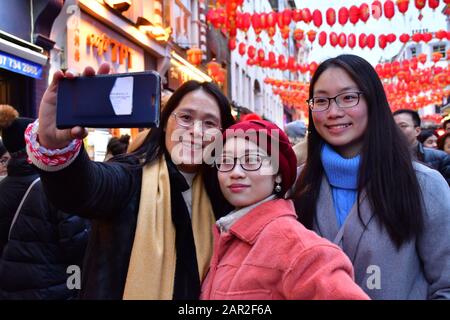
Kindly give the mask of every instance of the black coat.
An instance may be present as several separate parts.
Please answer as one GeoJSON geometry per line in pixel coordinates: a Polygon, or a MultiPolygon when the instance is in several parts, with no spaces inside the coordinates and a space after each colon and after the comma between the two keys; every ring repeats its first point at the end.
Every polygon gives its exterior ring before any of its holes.
{"type": "Polygon", "coordinates": [[[16,167],[15,162],[8,165],[9,176],[1,182],[0,191],[3,205],[0,209],[3,223],[1,237],[5,244],[0,259],[0,299],[69,299],[76,296],[78,290],[70,290],[67,285],[67,280],[70,275],[67,271],[68,266],[73,265],[82,266],[82,261],[87,243],[89,226],[85,219],[59,211],[48,202],[40,182],[34,185],[27,196],[19,213],[11,226],[12,220],[18,206],[30,183],[40,176],[23,159],[16,167]],[[8,241],[8,234],[11,227],[11,233],[8,241]]]}
{"type": "Polygon", "coordinates": [[[430,148],[423,147],[422,143],[418,143],[417,150],[417,159],[422,162],[426,165],[440,172],[450,186],[450,155],[443,151],[430,148]]]}
{"type": "MultiPolygon", "coordinates": [[[[92,219],[92,231],[83,268],[81,299],[122,299],[135,232],[140,199],[142,171],[136,158],[127,157],[119,162],[102,163],[90,161],[85,151],[82,150],[75,161],[65,169],[55,172],[41,172],[41,177],[48,196],[56,206],[66,211],[74,212],[92,219]]],[[[200,292],[200,286],[194,242],[189,214],[181,193],[188,188],[185,180],[171,161],[167,160],[170,179],[172,218],[176,232],[176,253],[177,257],[173,299],[198,299],[200,292]]],[[[231,208],[224,199],[214,178],[206,180],[205,184],[212,203],[216,219],[227,213],[231,208]]]]}

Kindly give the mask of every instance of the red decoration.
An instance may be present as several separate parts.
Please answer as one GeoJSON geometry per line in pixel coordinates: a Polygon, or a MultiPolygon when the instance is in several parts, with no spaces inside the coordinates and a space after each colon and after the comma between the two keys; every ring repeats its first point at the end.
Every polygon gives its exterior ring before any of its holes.
{"type": "Polygon", "coordinates": [[[300,41],[304,38],[304,34],[303,30],[299,29],[295,29],[297,30],[294,30],[294,38],[296,41],[300,41]]]}
{"type": "Polygon", "coordinates": [[[423,40],[422,35],[421,33],[415,33],[417,34],[413,34],[412,37],[411,37],[414,42],[418,43],[423,40]]]}
{"type": "Polygon", "coordinates": [[[349,19],[351,23],[355,25],[358,21],[360,17],[360,8],[354,5],[350,7],[349,12],[349,19]]]}
{"type": "Polygon", "coordinates": [[[268,28],[274,28],[276,24],[277,20],[277,13],[275,12],[269,12],[267,16],[266,23],[268,28]]]}
{"type": "Polygon", "coordinates": [[[366,3],[364,3],[359,6],[360,11],[360,20],[366,23],[370,15],[369,7],[366,3]]]}
{"type": "Polygon", "coordinates": [[[430,33],[423,33],[422,36],[422,40],[426,43],[427,43],[432,40],[432,34],[430,33]]]}
{"type": "Polygon", "coordinates": [[[302,13],[301,9],[296,9],[292,11],[292,20],[295,22],[300,22],[302,19],[302,13]]]}
{"type": "Polygon", "coordinates": [[[439,39],[440,40],[442,40],[447,37],[447,32],[444,30],[440,30],[436,32],[435,33],[435,37],[439,39]]]}
{"type": "Polygon", "coordinates": [[[241,56],[243,56],[246,52],[246,44],[244,43],[240,43],[238,47],[238,51],[241,56]]]}
{"type": "Polygon", "coordinates": [[[285,9],[282,13],[282,20],[284,25],[287,26],[291,23],[292,15],[292,13],[291,9],[285,9]]]}
{"type": "Polygon", "coordinates": [[[323,47],[324,46],[326,45],[327,37],[327,36],[326,32],[322,31],[319,33],[319,37],[318,39],[319,45],[323,47]]]}
{"type": "Polygon", "coordinates": [[[381,49],[385,49],[387,43],[386,38],[387,37],[383,34],[380,34],[378,38],[378,42],[379,46],[381,49]]]}
{"type": "Polygon", "coordinates": [[[381,1],[374,1],[372,4],[371,9],[372,18],[373,16],[375,19],[379,19],[382,15],[382,6],[380,2],[381,1]]]}
{"type": "Polygon", "coordinates": [[[362,49],[366,47],[367,43],[367,37],[365,33],[361,33],[359,36],[358,40],[359,44],[359,45],[362,49]]]}
{"type": "Polygon", "coordinates": [[[234,37],[230,38],[229,37],[228,43],[228,47],[230,51],[232,51],[236,49],[236,38],[234,37]]]}
{"type": "Polygon", "coordinates": [[[349,16],[349,12],[347,8],[345,7],[341,7],[338,12],[338,19],[339,23],[343,26],[347,23],[349,16]]]}
{"type": "Polygon", "coordinates": [[[186,51],[187,57],[188,62],[196,66],[200,65],[202,60],[203,53],[201,49],[197,48],[192,48],[186,51]]]}
{"type": "Polygon", "coordinates": [[[422,10],[424,7],[426,3],[426,0],[415,0],[415,5],[418,10],[422,10]]]}
{"type": "Polygon", "coordinates": [[[367,46],[370,48],[368,49],[373,49],[375,45],[375,38],[374,34],[371,34],[367,36],[367,46]]]}
{"type": "Polygon", "coordinates": [[[397,3],[398,11],[404,15],[408,9],[409,4],[410,0],[397,0],[396,5],[397,3]]]}
{"type": "Polygon", "coordinates": [[[310,30],[307,32],[307,36],[310,42],[313,43],[315,39],[316,35],[316,31],[312,30],[310,30]]]}
{"type": "Polygon", "coordinates": [[[248,48],[247,53],[251,60],[252,59],[255,57],[256,52],[256,48],[252,45],[251,44],[248,48]]]}
{"type": "Polygon", "coordinates": [[[427,55],[424,53],[422,53],[418,55],[418,61],[423,64],[425,64],[427,59],[427,55]]]}
{"type": "Polygon", "coordinates": [[[395,9],[393,1],[389,0],[387,0],[384,4],[384,13],[387,19],[391,20],[395,13],[395,9]]]}
{"type": "Polygon", "coordinates": [[[347,38],[348,45],[352,50],[356,45],[356,38],[355,34],[351,33],[350,33],[347,38]]]}
{"type": "Polygon", "coordinates": [[[435,63],[442,59],[443,55],[439,52],[433,52],[432,57],[432,61],[435,63]]]}
{"type": "Polygon", "coordinates": [[[386,41],[390,43],[391,43],[395,42],[397,38],[395,34],[391,33],[386,36],[386,41]]]}
{"type": "Polygon", "coordinates": [[[340,47],[343,48],[345,47],[347,42],[346,35],[344,33],[340,33],[339,37],[338,38],[338,42],[340,47]]]}
{"type": "Polygon", "coordinates": [[[335,32],[331,32],[329,35],[330,41],[331,46],[336,47],[336,46],[338,43],[338,37],[336,33],[335,32]]]}
{"type": "Polygon", "coordinates": [[[428,3],[429,7],[434,10],[439,6],[439,0],[429,0],[428,3]]]}
{"type": "Polygon", "coordinates": [[[328,8],[326,12],[326,20],[328,25],[333,26],[335,24],[336,20],[336,13],[334,9],[332,8],[328,8]]]}
{"type": "Polygon", "coordinates": [[[322,14],[320,10],[316,9],[313,13],[313,21],[314,25],[319,29],[322,24],[323,20],[322,19],[322,14]]]}
{"type": "Polygon", "coordinates": [[[302,19],[305,23],[309,24],[312,20],[312,16],[310,10],[308,8],[304,8],[302,11],[302,19]]]}

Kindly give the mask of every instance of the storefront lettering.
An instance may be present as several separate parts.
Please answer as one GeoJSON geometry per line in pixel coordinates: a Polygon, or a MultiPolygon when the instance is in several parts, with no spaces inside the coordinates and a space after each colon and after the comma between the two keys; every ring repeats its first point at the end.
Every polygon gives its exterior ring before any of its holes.
{"type": "Polygon", "coordinates": [[[111,62],[114,63],[124,64],[126,58],[128,63],[128,68],[132,68],[131,49],[125,45],[115,40],[110,38],[106,34],[97,35],[93,33],[87,36],[87,45],[95,49],[98,55],[102,57],[106,52],[111,51],[111,62]]]}

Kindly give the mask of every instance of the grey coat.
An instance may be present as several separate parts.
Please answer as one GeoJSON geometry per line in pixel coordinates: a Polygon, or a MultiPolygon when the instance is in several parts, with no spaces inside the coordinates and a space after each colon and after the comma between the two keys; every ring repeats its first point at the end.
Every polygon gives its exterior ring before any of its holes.
{"type": "Polygon", "coordinates": [[[362,193],[360,205],[361,216],[367,227],[363,226],[358,216],[356,204],[352,208],[340,233],[337,223],[331,190],[325,175],[323,179],[317,206],[317,215],[314,221],[314,229],[320,235],[339,245],[350,258],[354,266],[356,283],[373,299],[450,299],[450,189],[444,179],[438,172],[416,162],[414,166],[422,192],[424,201],[424,232],[412,240],[404,244],[398,251],[390,238],[385,228],[381,227],[379,219],[374,215],[366,195],[362,193]]]}

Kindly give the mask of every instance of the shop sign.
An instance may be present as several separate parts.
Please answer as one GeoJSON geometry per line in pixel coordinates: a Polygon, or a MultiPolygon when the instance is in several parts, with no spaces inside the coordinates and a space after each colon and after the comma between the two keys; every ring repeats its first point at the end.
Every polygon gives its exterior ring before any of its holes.
{"type": "Polygon", "coordinates": [[[8,54],[4,52],[0,52],[0,68],[7,69],[7,70],[37,79],[40,79],[42,74],[42,66],[33,62],[14,56],[8,54]]]}

